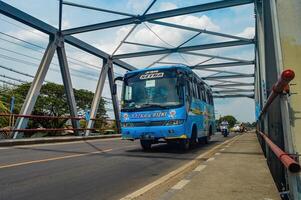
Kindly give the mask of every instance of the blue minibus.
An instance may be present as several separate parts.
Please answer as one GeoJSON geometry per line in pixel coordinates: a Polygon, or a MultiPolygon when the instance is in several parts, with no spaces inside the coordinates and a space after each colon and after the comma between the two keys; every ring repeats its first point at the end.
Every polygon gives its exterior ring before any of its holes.
{"type": "Polygon", "coordinates": [[[208,143],[212,134],[214,134],[215,128],[215,121],[212,91],[209,86],[188,67],[184,66],[164,66],[160,67],[136,70],[127,72],[122,79],[123,81],[123,87],[121,97],[121,110],[120,117],[122,138],[128,140],[134,140],[139,139],[143,150],[149,150],[153,144],[164,142],[171,143],[178,143],[179,147],[185,151],[199,142],[208,143]]]}

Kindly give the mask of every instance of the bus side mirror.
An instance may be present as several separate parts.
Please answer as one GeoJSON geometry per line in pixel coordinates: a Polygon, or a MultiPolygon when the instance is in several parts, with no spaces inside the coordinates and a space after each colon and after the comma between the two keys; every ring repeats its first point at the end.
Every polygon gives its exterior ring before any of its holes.
{"type": "Polygon", "coordinates": [[[117,84],[115,83],[114,82],[112,90],[112,94],[115,95],[117,94],[117,84]]]}
{"type": "Polygon", "coordinates": [[[116,77],[114,80],[113,86],[112,89],[112,94],[115,95],[117,94],[117,86],[116,81],[123,81],[124,80],[123,77],[116,77]]]}

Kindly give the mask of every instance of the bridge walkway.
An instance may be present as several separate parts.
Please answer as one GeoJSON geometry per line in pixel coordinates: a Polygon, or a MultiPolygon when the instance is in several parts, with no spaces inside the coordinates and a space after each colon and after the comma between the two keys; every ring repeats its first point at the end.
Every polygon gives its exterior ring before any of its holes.
{"type": "Polygon", "coordinates": [[[259,199],[266,200],[276,200],[280,199],[277,189],[267,166],[265,158],[260,147],[255,133],[247,133],[236,137],[238,138],[221,149],[207,160],[203,162],[191,172],[178,182],[161,196],[157,199],[164,200],[180,200],[184,199],[195,200],[215,200],[219,199],[228,200],[249,200],[259,199]]]}

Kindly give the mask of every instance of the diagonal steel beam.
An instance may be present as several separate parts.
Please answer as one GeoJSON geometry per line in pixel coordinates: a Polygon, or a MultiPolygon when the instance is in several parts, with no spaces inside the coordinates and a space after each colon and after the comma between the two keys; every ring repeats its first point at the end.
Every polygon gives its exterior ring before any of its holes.
{"type": "Polygon", "coordinates": [[[245,92],[253,92],[256,90],[252,89],[232,89],[230,90],[225,90],[213,91],[213,93],[221,94],[222,93],[230,93],[245,92]]]}
{"type": "Polygon", "coordinates": [[[213,58],[226,60],[233,61],[248,62],[248,60],[239,59],[235,58],[228,57],[215,55],[206,54],[197,52],[184,52],[182,53],[196,56],[208,57],[213,58]]]}
{"type": "Polygon", "coordinates": [[[135,45],[139,46],[148,47],[162,49],[167,49],[165,47],[154,45],[140,43],[134,42],[125,41],[122,43],[127,44],[135,45]]]}
{"type": "Polygon", "coordinates": [[[164,54],[175,53],[180,53],[190,51],[201,50],[217,48],[230,47],[232,46],[249,45],[254,43],[250,41],[243,41],[237,40],[239,41],[232,41],[216,43],[200,45],[197,45],[185,47],[181,47],[168,49],[156,50],[140,52],[131,53],[123,54],[118,54],[114,56],[113,55],[113,59],[120,59],[137,57],[148,56],[164,54]]]}
{"type": "Polygon", "coordinates": [[[238,66],[247,65],[253,65],[254,63],[254,61],[249,61],[247,62],[236,62],[220,63],[215,64],[199,65],[191,66],[192,69],[197,69],[195,70],[200,69],[211,68],[226,67],[238,66]]]}
{"type": "Polygon", "coordinates": [[[217,85],[212,85],[209,87],[214,88],[221,88],[230,87],[245,86],[254,86],[254,83],[233,83],[235,84],[231,84],[217,85]]]}
{"type": "Polygon", "coordinates": [[[213,95],[214,98],[239,98],[243,97],[252,98],[253,99],[254,98],[254,94],[235,94],[233,95],[213,95]]]}
{"type": "Polygon", "coordinates": [[[103,12],[107,12],[108,13],[121,15],[131,17],[135,17],[137,16],[132,14],[116,11],[100,8],[89,6],[84,5],[80,4],[72,3],[74,2],[63,1],[63,4],[66,5],[74,7],[84,8],[86,9],[99,11],[103,12]]]}
{"type": "Polygon", "coordinates": [[[149,21],[149,23],[157,24],[159,25],[171,27],[180,29],[184,30],[193,31],[197,32],[204,33],[217,36],[233,39],[240,40],[249,41],[253,40],[251,39],[245,38],[228,34],[220,33],[212,31],[209,31],[205,29],[202,29],[190,27],[185,26],[171,23],[160,21],[149,21]]]}
{"type": "Polygon", "coordinates": [[[201,78],[205,80],[211,80],[222,79],[226,79],[241,78],[247,78],[254,77],[254,74],[244,74],[240,75],[232,75],[216,76],[207,77],[201,78]]]}
{"type": "MultiPolygon", "coordinates": [[[[56,28],[30,15],[6,3],[2,1],[0,1],[0,13],[15,20],[20,22],[40,31],[49,35],[56,35],[59,30],[56,28]]],[[[66,40],[64,41],[82,50],[92,54],[103,59],[109,59],[110,55],[84,42],[83,41],[71,36],[67,36],[63,38],[66,40]]],[[[123,68],[128,70],[132,70],[136,69],[136,68],[122,61],[114,59],[114,64],[115,64],[123,68]]]]}
{"type": "MultiPolygon", "coordinates": [[[[64,87],[66,94],[68,106],[69,106],[70,114],[71,117],[78,117],[77,111],[77,107],[73,89],[70,72],[67,59],[66,52],[64,44],[63,39],[61,38],[58,44],[57,49],[57,55],[59,62],[60,69],[64,87]]],[[[80,125],[78,120],[74,119],[71,120],[73,128],[76,129],[80,128],[80,125]]],[[[78,131],[74,131],[75,135],[79,135],[78,131]]]]}
{"type": "MultiPolygon", "coordinates": [[[[36,101],[38,97],[43,83],[53,57],[56,49],[57,47],[57,37],[53,38],[52,37],[48,45],[42,58],[34,79],[31,84],[29,91],[28,91],[24,102],[20,111],[21,116],[22,115],[29,115],[31,114],[34,107],[36,101]]],[[[21,129],[26,128],[28,122],[28,118],[20,117],[19,117],[16,122],[15,128],[17,129],[21,129]]],[[[17,138],[19,133],[15,131],[13,138],[15,139],[17,138]]]]}
{"type": "Polygon", "coordinates": [[[105,22],[90,25],[74,28],[68,29],[63,31],[63,34],[66,35],[76,34],[86,32],[103,29],[126,25],[137,23],[141,23],[147,21],[155,20],[183,15],[200,12],[208,11],[218,9],[248,4],[255,2],[252,0],[223,0],[225,1],[220,1],[209,3],[202,4],[175,9],[154,13],[148,14],[144,16],[133,17],[105,22]]]}

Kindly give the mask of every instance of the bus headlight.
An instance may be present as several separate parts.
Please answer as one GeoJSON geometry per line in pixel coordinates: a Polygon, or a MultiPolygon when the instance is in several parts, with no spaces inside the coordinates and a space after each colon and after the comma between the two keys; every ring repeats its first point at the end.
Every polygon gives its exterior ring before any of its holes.
{"type": "Polygon", "coordinates": [[[121,122],[121,127],[134,127],[134,124],[130,122],[123,122],[122,124],[121,122]]]}
{"type": "Polygon", "coordinates": [[[166,126],[179,125],[184,123],[184,120],[168,120],[170,121],[166,121],[164,125],[166,126]]]}

